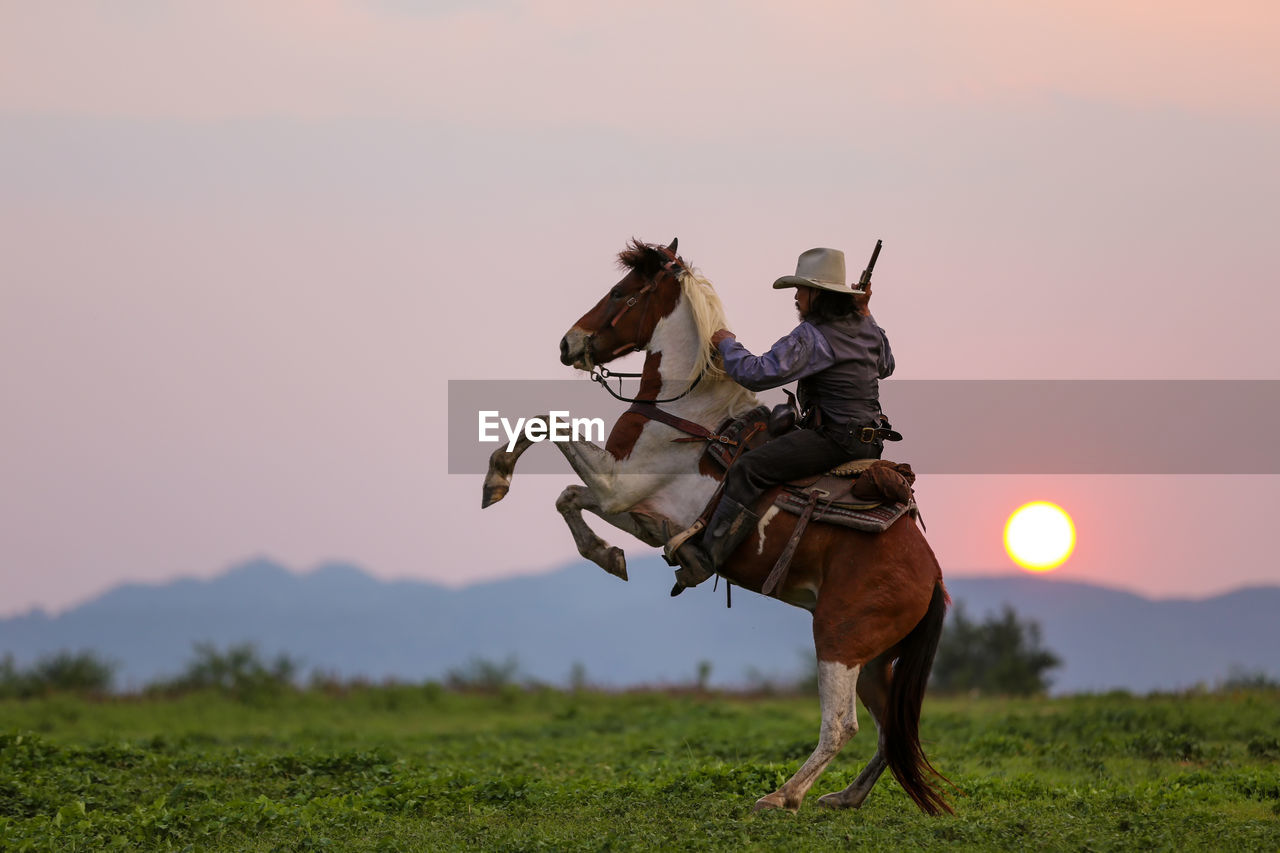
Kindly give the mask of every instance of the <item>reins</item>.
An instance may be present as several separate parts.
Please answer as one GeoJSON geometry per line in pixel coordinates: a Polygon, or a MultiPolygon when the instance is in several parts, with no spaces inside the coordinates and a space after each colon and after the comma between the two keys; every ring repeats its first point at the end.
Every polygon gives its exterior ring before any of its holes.
{"type": "Polygon", "coordinates": [[[671,440],[677,442],[700,441],[710,441],[730,445],[737,445],[736,441],[696,423],[660,409],[656,404],[676,401],[686,396],[696,388],[707,371],[704,369],[683,392],[672,397],[648,400],[637,398],[628,398],[610,388],[607,384],[608,378],[618,378],[620,392],[622,378],[636,378],[644,375],[640,373],[614,372],[600,365],[592,365],[590,378],[596,382],[617,400],[631,404],[627,411],[638,414],[645,418],[663,423],[687,434],[690,438],[677,438],[671,440]]]}
{"type": "Polygon", "coordinates": [[[648,419],[661,422],[687,434],[693,438],[677,438],[672,441],[681,442],[704,440],[734,445],[736,442],[696,423],[659,409],[656,404],[678,400],[692,392],[699,383],[705,374],[705,370],[698,375],[687,389],[680,394],[669,398],[646,400],[635,398],[628,398],[612,390],[607,384],[608,378],[618,378],[620,392],[622,377],[635,378],[644,375],[640,373],[613,372],[600,365],[592,365],[591,379],[596,382],[617,400],[631,404],[627,411],[638,414],[648,419]]]}
{"type": "Polygon", "coordinates": [[[616,399],[620,401],[635,404],[653,404],[671,402],[681,399],[694,390],[705,374],[704,369],[683,392],[673,397],[658,399],[649,399],[629,398],[622,395],[622,378],[635,378],[642,377],[643,373],[632,373],[611,371],[602,365],[592,365],[590,376],[591,380],[597,383],[616,399]],[[616,392],[607,385],[607,380],[611,378],[617,378],[619,382],[619,392],[616,392]]]}

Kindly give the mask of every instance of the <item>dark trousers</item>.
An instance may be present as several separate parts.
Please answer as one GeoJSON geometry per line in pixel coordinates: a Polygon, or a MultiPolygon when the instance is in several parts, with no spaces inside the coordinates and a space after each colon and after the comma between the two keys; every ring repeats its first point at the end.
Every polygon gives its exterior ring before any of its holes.
{"type": "Polygon", "coordinates": [[[822,473],[847,461],[866,458],[880,458],[883,447],[883,441],[864,443],[850,438],[847,431],[840,428],[796,429],[744,454],[726,473],[725,495],[750,510],[758,497],[769,488],[795,479],[822,473]]]}

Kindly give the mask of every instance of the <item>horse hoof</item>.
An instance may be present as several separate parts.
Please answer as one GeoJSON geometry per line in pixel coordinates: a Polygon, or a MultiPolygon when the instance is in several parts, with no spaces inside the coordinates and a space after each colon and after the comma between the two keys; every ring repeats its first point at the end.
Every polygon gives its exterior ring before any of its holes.
{"type": "Polygon", "coordinates": [[[615,547],[611,547],[606,556],[604,567],[608,573],[617,577],[625,581],[629,580],[626,567],[625,553],[621,548],[615,547]]]}
{"type": "Polygon", "coordinates": [[[834,792],[819,797],[817,801],[818,806],[831,809],[846,809],[853,805],[845,801],[841,796],[841,792],[834,792]]]}
{"type": "Polygon", "coordinates": [[[794,808],[787,806],[783,797],[776,792],[758,799],[752,809],[753,812],[759,812],[769,810],[784,810],[794,813],[798,811],[798,807],[794,808]]]}
{"type": "Polygon", "coordinates": [[[490,506],[500,501],[506,496],[509,488],[505,485],[485,485],[483,490],[482,503],[482,509],[490,506]]]}

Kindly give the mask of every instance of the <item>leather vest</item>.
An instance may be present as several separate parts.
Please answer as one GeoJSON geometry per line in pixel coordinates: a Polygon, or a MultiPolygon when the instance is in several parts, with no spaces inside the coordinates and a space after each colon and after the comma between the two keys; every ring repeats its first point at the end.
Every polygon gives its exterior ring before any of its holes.
{"type": "Polygon", "coordinates": [[[878,379],[892,372],[892,356],[886,340],[870,318],[856,315],[813,324],[827,341],[835,355],[836,363],[824,370],[800,380],[797,389],[800,404],[803,409],[816,405],[821,414],[823,425],[865,425],[875,423],[880,413],[878,394],[878,379]]]}

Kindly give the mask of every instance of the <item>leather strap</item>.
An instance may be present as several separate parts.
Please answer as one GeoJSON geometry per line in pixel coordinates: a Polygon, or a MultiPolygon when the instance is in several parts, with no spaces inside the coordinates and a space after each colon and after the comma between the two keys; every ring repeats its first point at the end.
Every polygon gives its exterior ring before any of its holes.
{"type": "Polygon", "coordinates": [[[821,496],[828,495],[823,489],[814,489],[809,493],[810,497],[793,530],[791,537],[761,589],[761,594],[770,595],[782,583],[785,578],[791,561],[821,496]]]}
{"type": "Polygon", "coordinates": [[[622,317],[628,310],[636,305],[640,297],[644,296],[654,289],[656,285],[656,279],[652,279],[645,284],[635,295],[630,297],[622,306],[607,324],[609,328],[615,327],[622,317]]]}
{"type": "MultiPolygon", "coordinates": [[[[674,558],[674,553],[682,544],[699,531],[705,528],[718,505],[726,485],[726,480],[722,478],[700,515],[690,527],[676,536],[669,539],[664,549],[663,557],[669,565],[676,565],[674,558]]],[[[740,456],[748,447],[748,439],[764,426],[758,422],[743,438],[726,465],[726,470],[734,464],[740,456]]],[[[727,605],[731,607],[731,596],[727,605]]]]}
{"type": "Polygon", "coordinates": [[[714,441],[735,447],[738,443],[724,435],[716,433],[694,422],[681,418],[663,410],[651,403],[644,401],[637,401],[630,406],[628,411],[639,414],[646,418],[660,422],[695,437],[691,439],[673,439],[677,441],[701,440],[714,441]]]}

